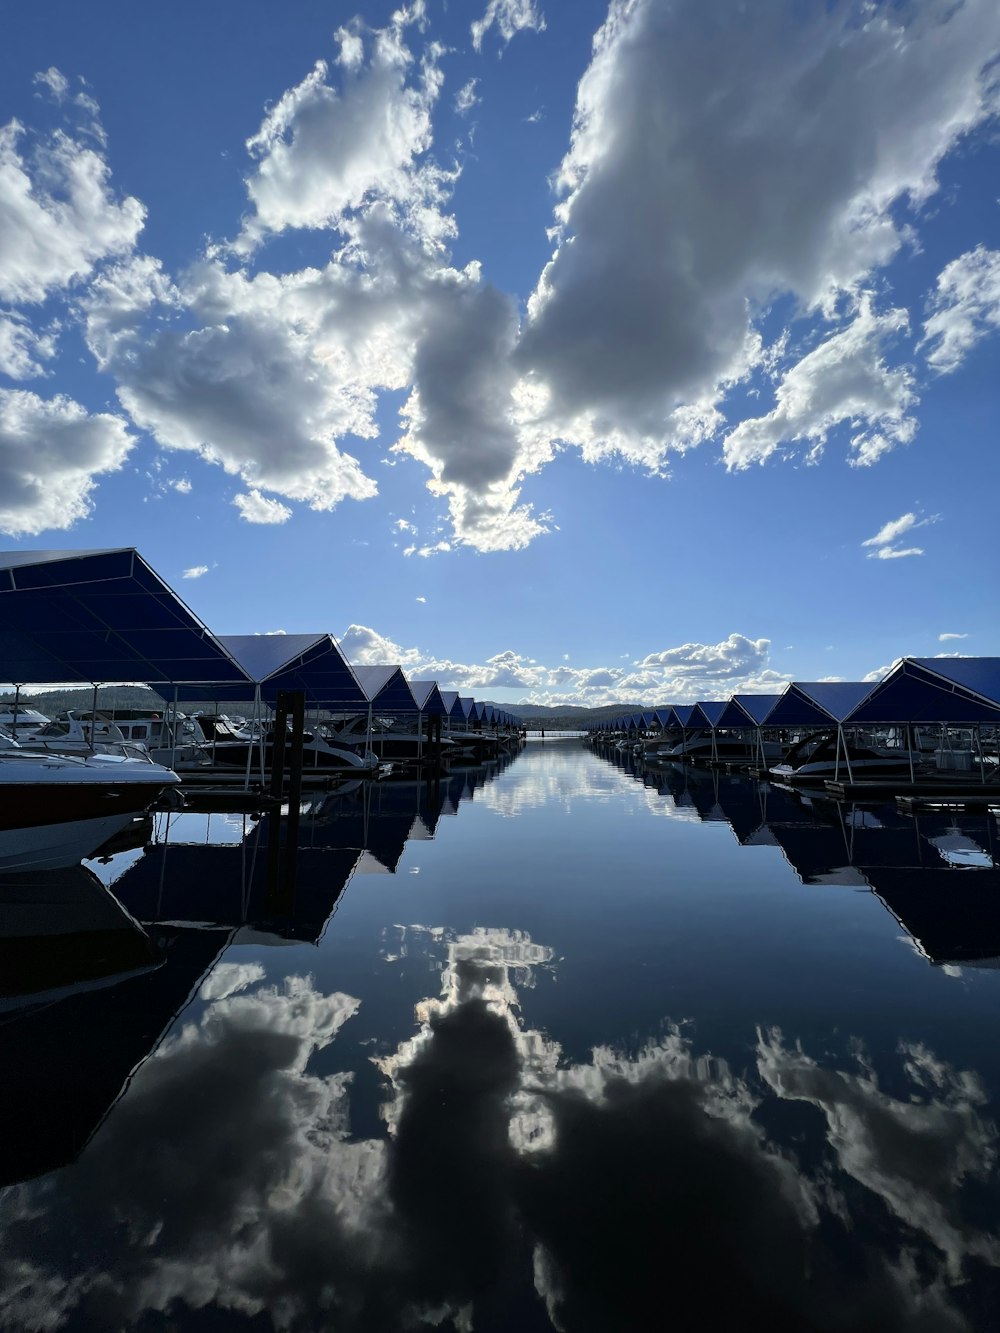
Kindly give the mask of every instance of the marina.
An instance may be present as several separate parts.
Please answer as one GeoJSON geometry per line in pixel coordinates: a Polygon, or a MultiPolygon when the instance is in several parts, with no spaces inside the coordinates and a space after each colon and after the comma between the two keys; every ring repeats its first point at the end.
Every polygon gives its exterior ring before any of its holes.
{"type": "Polygon", "coordinates": [[[17,557],[0,593],[14,694],[0,748],[0,1054],[6,1087],[0,1131],[0,1329],[304,1328],[595,1329],[647,1327],[668,1286],[683,1324],[701,1324],[705,1288],[720,1285],[719,1319],[783,1329],[980,1329],[1000,1314],[997,1007],[1000,1002],[1000,665],[995,658],[903,659],[877,682],[792,682],[772,695],[743,694],[610,716],[584,732],[531,731],[515,714],[383,664],[349,663],[332,635],[214,637],[133,550],[17,557]],[[30,686],[88,681],[91,703],[46,718],[30,686]],[[117,680],[156,691],[151,706],[101,701],[117,680]]]}
{"type": "Polygon", "coordinates": [[[453,769],[447,781],[360,782],[351,790],[302,796],[294,884],[274,877],[270,847],[287,839],[287,816],[166,811],[154,815],[143,844],[69,870],[0,877],[3,955],[30,961],[2,971],[0,1053],[5,1069],[0,1199],[2,1328],[199,1327],[475,1328],[639,1328],[669,1288],[681,1323],[702,1319],[706,1283],[725,1322],[769,1319],[775,1328],[987,1328],[1000,1306],[996,1128],[1000,1057],[994,1037],[1000,990],[1000,836],[995,812],[903,814],[895,804],[837,803],[719,768],[598,755],[580,740],[545,737],[502,759],[453,769]]]}

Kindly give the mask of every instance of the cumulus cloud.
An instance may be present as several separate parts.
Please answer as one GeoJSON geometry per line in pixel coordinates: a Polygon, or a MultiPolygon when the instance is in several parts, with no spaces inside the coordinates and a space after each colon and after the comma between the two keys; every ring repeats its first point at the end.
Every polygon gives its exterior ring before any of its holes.
{"type": "Polygon", "coordinates": [[[512,649],[503,650],[478,663],[457,662],[449,658],[435,656],[415,647],[405,647],[370,627],[351,624],[339,641],[348,659],[359,664],[400,663],[412,679],[436,679],[442,687],[487,698],[491,690],[519,690],[521,702],[575,706],[596,706],[620,702],[655,705],[728,697],[737,692],[779,692],[790,678],[769,668],[770,641],[733,634],[716,644],[690,643],[648,654],[624,666],[571,666],[566,655],[552,666],[512,649]]]}
{"type": "Polygon", "coordinates": [[[0,390],[0,531],[15,537],[37,534],[47,529],[64,531],[89,514],[98,477],[120,468],[134,443],[123,417],[105,413],[91,415],[78,403],[63,394],[47,400],[25,390],[0,390]]]}
{"type": "Polygon", "coordinates": [[[337,449],[336,438],[347,431],[371,435],[371,401],[321,356],[322,349],[308,335],[319,331],[309,309],[298,310],[297,299],[315,275],[283,280],[264,273],[254,278],[227,272],[214,261],[197,265],[175,286],[155,261],[145,258],[110,268],[93,282],[86,304],[88,341],[100,367],[116,375],[120,400],[135,422],[165,447],[193,451],[240,477],[252,487],[247,514],[263,513],[252,494],[260,487],[326,511],[347,497],[361,499],[375,494],[376,488],[354,457],[337,449]]]}
{"type": "Polygon", "coordinates": [[[232,501],[239,511],[241,519],[249,523],[269,525],[285,523],[291,516],[292,512],[289,507],[274,499],[265,497],[258,490],[252,490],[248,493],[237,494],[232,501]]]}
{"type": "Polygon", "coordinates": [[[100,260],[130,252],[144,224],[145,212],[138,199],[127,197],[117,202],[108,184],[109,167],[101,154],[64,131],[57,131],[47,138],[29,135],[17,120],[0,127],[0,300],[35,304],[54,291],[89,276],[100,260]]]}
{"type": "Polygon", "coordinates": [[[423,13],[420,6],[397,12],[390,27],[368,33],[358,20],[335,33],[340,49],[335,63],[341,86],[339,91],[329,82],[330,65],[321,59],[306,78],[280,98],[246,146],[258,165],[246,182],[253,210],[235,247],[247,251],[267,235],[293,228],[322,228],[337,224],[346,210],[355,209],[371,198],[391,199],[406,209],[418,210],[437,197],[441,181],[434,168],[417,169],[417,160],[431,144],[431,113],[442,84],[437,47],[430,46],[415,83],[408,82],[414,60],[403,39],[405,26],[423,13]]]}
{"type": "Polygon", "coordinates": [[[929,303],[930,314],[924,325],[923,346],[931,345],[926,357],[929,365],[945,374],[957,369],[971,349],[986,336],[1000,327],[1000,251],[990,250],[981,245],[950,262],[940,273],[929,303]]]}
{"type": "MultiPolygon", "coordinates": [[[[571,146],[559,170],[554,252],[533,294],[517,362],[548,387],[548,417],[562,424],[564,438],[593,449],[609,441],[654,464],[689,439],[674,414],[691,407],[712,434],[720,423],[712,416],[729,387],[766,359],[754,326],[757,312],[785,293],[799,314],[835,313],[838,293],[856,301],[867,276],[897,255],[906,235],[893,207],[921,202],[937,189],[936,166],[960,136],[984,120],[994,107],[986,69],[1000,39],[1000,14],[987,0],[878,12],[861,22],[853,5],[802,10],[790,2],[756,6],[734,27],[729,0],[667,6],[635,0],[613,4],[579,87],[571,146]]],[[[877,345],[904,324],[898,311],[880,315],[863,302],[855,319],[790,373],[774,413],[730,442],[731,458],[769,454],[782,438],[821,440],[837,421],[855,421],[854,461],[864,463],[913,434],[907,411],[915,396],[908,371],[887,371],[877,345]]]]}
{"type": "Polygon", "coordinates": [[[923,548],[915,547],[901,547],[895,544],[903,535],[915,529],[937,521],[937,516],[922,518],[912,512],[908,512],[897,519],[888,521],[874,536],[861,542],[862,547],[872,547],[867,557],[884,560],[925,554],[923,548]]]}
{"type": "Polygon", "coordinates": [[[889,368],[882,355],[883,343],[909,327],[907,313],[898,308],[876,316],[870,298],[864,297],[852,322],[803,357],[783,374],[775,390],[776,407],[765,416],[745,419],[725,437],[723,449],[728,468],[742,469],[754,462],[763,463],[784,443],[803,441],[810,445],[809,458],[818,458],[832,428],[849,422],[853,465],[868,466],[889,449],[912,440],[918,423],[909,413],[916,402],[913,374],[905,367],[889,368]]]}
{"type": "Polygon", "coordinates": [[[939,642],[944,642],[952,640],[960,640],[969,637],[968,633],[963,633],[945,632],[938,635],[939,642]]]}
{"type": "Polygon", "coordinates": [[[505,47],[519,31],[545,31],[545,20],[533,0],[490,0],[481,18],[474,21],[471,26],[471,31],[474,48],[480,51],[485,36],[492,28],[496,28],[505,47]]]}
{"type": "Polygon", "coordinates": [[[198,579],[204,576],[209,570],[209,565],[197,565],[184,570],[182,576],[185,579],[198,579]]]}
{"type": "Polygon", "coordinates": [[[386,636],[367,626],[350,624],[338,641],[345,655],[350,662],[360,665],[401,664],[407,668],[417,667],[422,657],[417,649],[405,649],[386,636]]]}

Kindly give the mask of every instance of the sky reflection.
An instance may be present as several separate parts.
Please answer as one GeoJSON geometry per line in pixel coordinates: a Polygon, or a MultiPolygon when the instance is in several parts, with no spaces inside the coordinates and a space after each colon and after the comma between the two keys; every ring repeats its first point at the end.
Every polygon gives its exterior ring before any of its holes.
{"type": "MultiPolygon", "coordinates": [[[[842,1330],[972,1330],[991,1327],[998,1302],[996,1060],[983,1018],[996,1008],[995,972],[979,969],[967,989],[926,964],[933,948],[973,956],[961,904],[994,883],[992,830],[968,816],[915,828],[886,811],[831,815],[742,784],[687,779],[670,795],[582,752],[530,752],[486,785],[465,779],[449,820],[445,795],[420,806],[421,837],[379,863],[381,874],[350,879],[325,932],[287,941],[181,919],[144,925],[171,953],[161,969],[45,1011],[49,1037],[61,1020],[67,1045],[87,1026],[92,1078],[124,1089],[73,1161],[0,1192],[0,1325],[5,1329],[194,1329],[202,1317],[279,1330],[408,1328],[602,1330],[665,1325],[842,1330]],[[905,872],[910,912],[920,907],[924,955],[899,950],[899,927],[866,885],[905,872]],[[546,865],[531,898],[520,883],[544,813],[569,865],[565,883],[546,865]],[[144,1059],[107,1040],[117,991],[132,1010],[147,1005],[144,1059]],[[626,834],[602,854],[593,803],[628,802],[626,834]],[[698,821],[652,819],[651,803],[681,798],[698,821]],[[853,892],[836,878],[844,867],[862,872],[865,892],[853,892]]],[[[325,815],[304,863],[310,876],[394,843],[396,824],[415,825],[411,794],[385,790],[379,811],[325,815]]],[[[190,843],[161,864],[194,867],[190,843]]],[[[212,857],[245,859],[239,847],[201,849],[212,857]]]]}

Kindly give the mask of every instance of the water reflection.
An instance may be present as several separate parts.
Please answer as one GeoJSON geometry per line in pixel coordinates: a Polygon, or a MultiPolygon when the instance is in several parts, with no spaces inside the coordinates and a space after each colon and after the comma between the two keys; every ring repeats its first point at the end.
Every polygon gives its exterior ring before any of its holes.
{"type": "MultiPolygon", "coordinates": [[[[875,890],[934,960],[1000,954],[987,909],[996,894],[996,825],[980,815],[906,817],[895,811],[808,805],[749,781],[659,774],[653,786],[580,755],[529,756],[520,767],[456,774],[446,783],[335,792],[304,810],[295,901],[282,915],[268,902],[264,849],[279,832],[263,820],[225,826],[213,844],[210,824],[155,829],[151,849],[113,881],[127,917],[87,871],[77,877],[73,917],[49,889],[49,920],[78,937],[100,919],[117,938],[100,968],[17,1008],[0,1029],[0,1049],[25,1111],[4,1126],[4,1180],[20,1182],[0,1193],[0,1326],[7,1328],[193,1328],[228,1323],[275,1329],[626,1329],[664,1326],[938,1330],[992,1328],[998,1306],[997,1137],[986,1079],[959,1050],[960,1011],[908,1020],[905,1038],[850,1002],[850,932],[829,970],[849,977],[817,1019],[805,1001],[826,993],[809,970],[779,978],[791,1013],[801,991],[803,1019],[776,1025],[772,992],[756,983],[751,947],[735,997],[722,984],[705,1004],[673,957],[655,974],[656,1018],[639,1009],[637,972],[657,962],[636,940],[630,901],[685,940],[694,908],[672,880],[659,898],[635,897],[621,869],[651,827],[646,854],[676,859],[693,846],[734,866],[771,866],[785,897],[809,906],[841,903],[848,932],[864,912],[886,919],[873,895],[819,891],[843,882],[875,890]],[[608,910],[580,924],[587,894],[575,883],[556,913],[512,895],[506,909],[486,883],[491,862],[517,889],[529,863],[513,819],[481,824],[483,873],[452,889],[449,866],[466,867],[451,819],[472,798],[496,813],[553,809],[566,853],[594,827],[594,804],[631,797],[634,821],[593,870],[608,910]],[[614,1040],[579,1039],[604,1023],[609,976],[623,1013],[614,1040]],[[653,803],[686,811],[673,829],[648,819],[653,803]],[[425,874],[408,876],[416,842],[425,874]]],[[[745,892],[739,927],[790,933],[781,895],[745,892]]],[[[701,901],[714,898],[708,875],[693,887],[701,901]]],[[[64,957],[96,956],[82,944],[64,957]]]]}
{"type": "Polygon", "coordinates": [[[310,1063],[358,1013],[359,1000],[341,992],[322,994],[306,976],[268,986],[252,971],[223,962],[200,989],[199,1010],[160,1045],[74,1170],[7,1192],[1,1201],[7,1236],[3,1317],[9,1327],[57,1327],[71,1317],[109,1329],[209,1304],[252,1317],[267,1312],[276,1327],[393,1328],[452,1322],[455,1327],[545,1327],[528,1298],[534,1289],[556,1328],[641,1327],[668,1307],[681,1324],[703,1318],[709,1291],[713,1322],[788,1328],[966,1328],[950,1287],[976,1265],[1000,1263],[995,1236],[961,1219],[964,1184],[991,1178],[996,1158],[996,1128],[980,1113],[985,1096],[974,1075],[954,1070],[923,1047],[900,1049],[905,1094],[884,1093],[861,1048],[844,1067],[819,1062],[775,1032],[756,1034],[751,1067],[742,1072],[704,1052],[676,1025],[637,1050],[596,1048],[584,1065],[563,1061],[557,1044],[522,1029],[510,975],[525,959],[505,961],[511,942],[548,962],[549,950],[494,932],[449,942],[441,994],[418,1005],[418,1032],[381,1066],[389,1081],[385,1139],[350,1140],[350,1076],[312,1073],[310,1063]],[[826,1118],[826,1150],[796,1148],[800,1133],[780,1132],[781,1110],[799,1103],[812,1105],[826,1118]],[[862,1221],[883,1240],[876,1252],[857,1225],[862,1221]],[[62,1244],[51,1245],[57,1218],[62,1244]]]}

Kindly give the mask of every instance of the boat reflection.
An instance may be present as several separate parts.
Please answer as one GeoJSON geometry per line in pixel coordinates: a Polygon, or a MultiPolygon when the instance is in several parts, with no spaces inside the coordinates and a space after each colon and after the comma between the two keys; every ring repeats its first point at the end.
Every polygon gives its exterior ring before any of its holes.
{"type": "Polygon", "coordinates": [[[147,1057],[230,938],[228,933],[143,929],[106,889],[90,869],[83,867],[4,878],[0,888],[0,1065],[4,1072],[4,1094],[0,1108],[0,1185],[49,1172],[76,1157],[119,1096],[135,1067],[147,1057]]]}
{"type": "Polygon", "coordinates": [[[290,900],[268,879],[268,840],[285,836],[279,819],[214,816],[163,815],[141,832],[151,839],[139,859],[127,856],[110,892],[89,867],[5,876],[0,884],[0,1058],[6,1093],[0,1113],[0,1185],[37,1176],[75,1159],[128,1085],[132,1072],[150,1056],[230,945],[319,941],[353,874],[394,873],[408,839],[432,837],[441,817],[455,812],[490,775],[481,765],[435,783],[362,784],[309,798],[303,809],[295,887],[290,900]]]}
{"type": "Polygon", "coordinates": [[[674,763],[645,770],[627,757],[618,764],[683,811],[696,810],[702,822],[727,821],[742,846],[776,846],[804,885],[838,885],[871,890],[905,930],[918,953],[937,966],[1000,967],[1000,844],[996,813],[940,809],[904,813],[893,804],[869,806],[811,796],[742,775],[674,763]]]}

